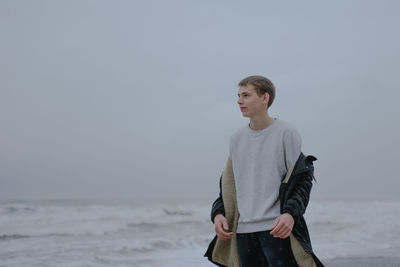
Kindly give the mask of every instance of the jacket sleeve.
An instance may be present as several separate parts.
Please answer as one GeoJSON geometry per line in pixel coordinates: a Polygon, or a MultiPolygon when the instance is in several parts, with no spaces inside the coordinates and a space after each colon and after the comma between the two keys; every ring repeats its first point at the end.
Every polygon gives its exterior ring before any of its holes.
{"type": "Polygon", "coordinates": [[[288,190],[289,194],[285,203],[282,210],[282,214],[285,213],[289,213],[293,217],[295,224],[299,220],[300,216],[304,214],[309,201],[310,194],[312,185],[313,174],[306,173],[306,174],[300,176],[296,179],[295,183],[291,185],[292,188],[288,190]]]}
{"type": "Polygon", "coordinates": [[[221,214],[225,216],[225,212],[224,205],[222,197],[222,173],[220,179],[219,183],[219,187],[220,189],[218,198],[216,199],[212,205],[211,214],[211,220],[214,224],[214,219],[216,215],[221,214]]]}

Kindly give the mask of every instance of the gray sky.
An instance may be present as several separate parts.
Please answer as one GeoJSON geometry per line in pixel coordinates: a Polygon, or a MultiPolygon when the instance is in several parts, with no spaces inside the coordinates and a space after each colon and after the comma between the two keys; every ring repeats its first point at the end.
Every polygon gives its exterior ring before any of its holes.
{"type": "Polygon", "coordinates": [[[311,199],[399,199],[397,192],[400,185],[397,170],[400,149],[398,116],[400,44],[398,34],[400,3],[396,1],[178,1],[13,1],[0,0],[0,199],[46,198],[146,198],[187,197],[213,199],[218,195],[218,180],[227,160],[229,136],[249,121],[241,115],[236,103],[237,83],[247,75],[260,74],[269,77],[276,85],[277,95],[269,115],[292,122],[303,136],[303,153],[316,155],[315,170],[316,181],[311,199]]]}

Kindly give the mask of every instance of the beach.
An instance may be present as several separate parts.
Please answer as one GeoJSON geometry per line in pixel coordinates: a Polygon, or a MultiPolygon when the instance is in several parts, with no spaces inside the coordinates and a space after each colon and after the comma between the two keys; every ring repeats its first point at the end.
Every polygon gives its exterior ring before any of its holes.
{"type": "MultiPolygon", "coordinates": [[[[139,267],[162,266],[214,266],[203,256],[214,235],[214,229],[209,217],[212,201],[163,201],[150,203],[142,202],[81,201],[77,200],[19,201],[0,202],[0,266],[69,266],[130,266],[139,267]]],[[[326,266],[400,266],[400,242],[396,237],[400,236],[400,231],[397,223],[400,215],[400,202],[378,201],[355,201],[351,202],[314,200],[310,202],[305,215],[315,253],[326,266]]]]}
{"type": "Polygon", "coordinates": [[[387,267],[399,267],[400,265],[400,257],[378,257],[380,256],[372,257],[367,256],[363,257],[350,257],[333,259],[325,261],[324,264],[328,267],[342,267],[346,266],[353,267],[378,267],[382,266],[387,267]]]}

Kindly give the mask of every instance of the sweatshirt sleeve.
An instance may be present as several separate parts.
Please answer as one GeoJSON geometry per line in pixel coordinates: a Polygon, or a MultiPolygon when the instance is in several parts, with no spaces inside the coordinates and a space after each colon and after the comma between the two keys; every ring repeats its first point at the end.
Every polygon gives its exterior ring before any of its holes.
{"type": "Polygon", "coordinates": [[[300,135],[296,129],[292,129],[285,132],[283,140],[284,153],[284,157],[285,161],[286,171],[288,171],[291,166],[295,164],[301,152],[301,148],[302,140],[300,135]]]}
{"type": "Polygon", "coordinates": [[[233,139],[232,141],[233,137],[231,136],[229,140],[229,156],[232,160],[232,149],[233,143],[232,145],[233,139]]]}

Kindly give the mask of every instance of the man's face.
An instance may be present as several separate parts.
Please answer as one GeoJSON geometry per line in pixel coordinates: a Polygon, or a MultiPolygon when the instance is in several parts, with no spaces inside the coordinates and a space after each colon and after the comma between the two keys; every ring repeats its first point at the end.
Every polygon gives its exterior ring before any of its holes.
{"type": "Polygon", "coordinates": [[[267,112],[266,111],[267,106],[269,98],[268,92],[261,96],[258,96],[256,90],[253,85],[249,84],[250,85],[240,87],[238,93],[238,100],[237,102],[244,117],[252,117],[259,114],[267,112]]]}

